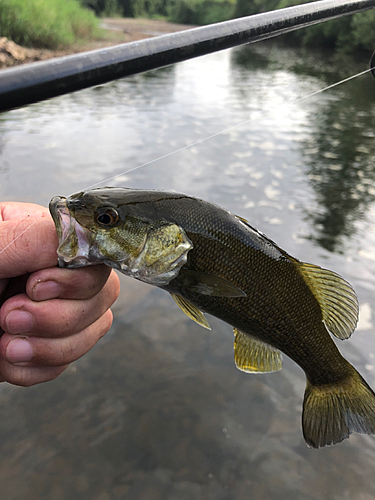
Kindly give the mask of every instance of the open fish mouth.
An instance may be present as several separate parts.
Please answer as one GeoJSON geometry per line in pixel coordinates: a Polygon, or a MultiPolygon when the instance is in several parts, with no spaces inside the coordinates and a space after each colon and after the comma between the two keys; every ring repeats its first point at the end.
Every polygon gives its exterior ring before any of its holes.
{"type": "Polygon", "coordinates": [[[68,207],[66,198],[57,196],[51,199],[49,206],[50,212],[54,221],[59,242],[59,246],[57,251],[59,267],[75,268],[95,264],[95,262],[90,262],[90,232],[79,224],[71,214],[68,207]]]}

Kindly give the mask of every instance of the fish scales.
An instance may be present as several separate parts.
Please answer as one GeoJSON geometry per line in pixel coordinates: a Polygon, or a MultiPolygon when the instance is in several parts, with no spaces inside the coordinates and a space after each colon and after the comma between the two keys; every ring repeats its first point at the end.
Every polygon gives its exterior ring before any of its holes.
{"type": "Polygon", "coordinates": [[[341,339],[349,338],[355,328],[358,317],[358,302],[352,286],[335,273],[295,259],[243,219],[216,205],[183,194],[123,188],[99,188],[66,197],[54,197],[49,205],[59,238],[59,264],[64,267],[76,267],[104,263],[130,276],[166,290],[189,317],[204,327],[210,328],[204,313],[211,314],[233,326],[235,337],[235,364],[241,370],[252,374],[281,370],[281,351],[295,361],[306,372],[307,382],[303,405],[302,427],[307,445],[316,448],[337,443],[355,432],[375,434],[375,395],[360,375],[340,353],[329,332],[341,339]]]}
{"type": "Polygon", "coordinates": [[[202,310],[223,320],[235,327],[277,347],[299,364],[307,374],[311,382],[316,384],[334,382],[347,376],[347,365],[323,324],[321,312],[316,300],[299,274],[293,269],[293,265],[285,252],[269,250],[270,241],[227,211],[206,202],[190,198],[179,198],[180,203],[175,205],[175,196],[152,202],[157,218],[169,220],[183,227],[193,243],[193,249],[188,253],[187,267],[192,270],[205,272],[229,280],[246,293],[248,297],[238,298],[214,297],[197,295],[180,283],[178,275],[165,289],[180,294],[202,310]]]}

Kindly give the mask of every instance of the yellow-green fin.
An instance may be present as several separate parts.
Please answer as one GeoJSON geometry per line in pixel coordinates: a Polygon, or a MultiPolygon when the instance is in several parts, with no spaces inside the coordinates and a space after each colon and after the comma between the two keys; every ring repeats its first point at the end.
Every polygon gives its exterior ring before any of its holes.
{"type": "Polygon", "coordinates": [[[243,222],[248,225],[249,225],[249,221],[246,219],[240,216],[236,215],[235,216],[235,217],[243,222]]]}
{"type": "Polygon", "coordinates": [[[234,357],[237,368],[242,371],[249,373],[266,373],[281,370],[282,366],[282,355],[280,351],[270,345],[256,339],[250,335],[242,332],[234,327],[235,342],[234,343],[234,357]]]}
{"type": "Polygon", "coordinates": [[[179,295],[171,293],[171,295],[177,304],[186,315],[191,319],[203,327],[207,329],[212,330],[206,318],[202,312],[195,306],[185,299],[179,295]]]}
{"type": "Polygon", "coordinates": [[[334,384],[328,384],[320,386],[316,386],[307,381],[306,389],[304,398],[302,423],[304,437],[308,446],[315,448],[336,444],[349,437],[352,432],[356,432],[364,434],[375,434],[375,394],[355,369],[350,366],[350,372],[345,379],[334,384]]]}
{"type": "Polygon", "coordinates": [[[320,305],[324,322],[329,331],[338,338],[343,340],[349,338],[357,326],[359,308],[356,294],[351,285],[339,275],[333,272],[314,265],[295,261],[297,267],[303,278],[320,305]]]}

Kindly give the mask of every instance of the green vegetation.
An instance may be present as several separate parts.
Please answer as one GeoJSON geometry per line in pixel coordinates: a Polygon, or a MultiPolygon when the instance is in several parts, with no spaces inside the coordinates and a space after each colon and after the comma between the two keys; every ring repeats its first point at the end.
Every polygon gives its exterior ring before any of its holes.
{"type": "Polygon", "coordinates": [[[106,16],[116,14],[126,17],[133,17],[164,18],[176,23],[203,25],[226,20],[232,18],[236,3],[236,0],[80,0],[83,5],[94,10],[97,15],[102,16],[106,16]]]}
{"type": "Polygon", "coordinates": [[[0,0],[0,35],[7,37],[20,45],[54,49],[58,47],[70,44],[80,39],[92,37],[97,31],[97,20],[93,12],[82,7],[78,1],[74,0],[0,0]]]}
{"type": "MultiPolygon", "coordinates": [[[[285,35],[288,40],[297,41],[300,45],[318,46],[324,46],[347,51],[362,49],[372,51],[375,46],[375,29],[374,31],[375,13],[374,9],[366,12],[348,16],[332,21],[328,21],[306,28],[298,30],[290,34],[285,35]]],[[[312,0],[237,0],[234,12],[234,17],[240,17],[301,4],[306,3],[312,0]]]]}
{"type": "MultiPolygon", "coordinates": [[[[96,16],[112,16],[164,18],[177,23],[202,25],[273,10],[307,2],[309,0],[0,0],[0,36],[5,36],[22,45],[37,47],[55,48],[70,44],[78,39],[90,38],[98,33],[96,16]]],[[[327,46],[347,51],[360,49],[371,50],[375,47],[375,10],[362,13],[323,23],[293,32],[285,37],[295,43],[302,45],[327,46]]]]}
{"type": "MultiPolygon", "coordinates": [[[[188,24],[204,25],[229,19],[251,15],[304,3],[312,0],[81,0],[82,4],[93,9],[97,15],[107,15],[114,12],[127,17],[163,17],[173,22],[188,24]]],[[[360,49],[371,50],[375,47],[375,32],[373,28],[375,21],[375,10],[345,17],[332,21],[324,22],[320,24],[293,32],[285,37],[293,42],[303,45],[326,46],[348,51],[360,49]]]]}
{"type": "MultiPolygon", "coordinates": [[[[94,11],[96,15],[106,16],[108,17],[116,15],[120,12],[120,2],[117,0],[80,0],[81,5],[94,11]]],[[[128,0],[128,4],[130,1],[128,0]]]]}
{"type": "Polygon", "coordinates": [[[234,9],[236,4],[236,0],[176,0],[171,2],[168,9],[169,19],[173,22],[188,24],[203,25],[222,21],[233,18],[234,9]]]}

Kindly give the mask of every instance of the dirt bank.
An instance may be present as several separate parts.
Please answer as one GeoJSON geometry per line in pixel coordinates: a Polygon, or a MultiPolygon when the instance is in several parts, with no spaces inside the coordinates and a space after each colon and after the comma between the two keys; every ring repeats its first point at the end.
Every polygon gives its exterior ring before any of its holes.
{"type": "Polygon", "coordinates": [[[0,68],[4,68],[26,63],[48,59],[73,53],[82,52],[134,41],[193,28],[191,26],[169,23],[165,21],[144,19],[116,18],[104,18],[102,21],[102,35],[96,39],[75,44],[67,48],[62,48],[61,50],[31,49],[19,46],[3,37],[0,37],[0,68]]]}

